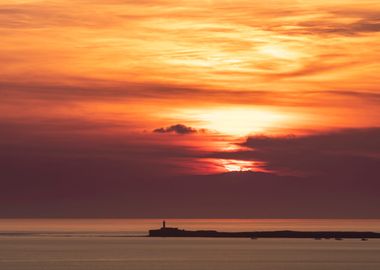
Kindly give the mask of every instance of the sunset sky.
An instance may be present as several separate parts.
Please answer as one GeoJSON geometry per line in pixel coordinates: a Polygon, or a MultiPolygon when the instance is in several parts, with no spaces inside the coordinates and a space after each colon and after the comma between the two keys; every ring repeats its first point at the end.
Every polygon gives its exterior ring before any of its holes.
{"type": "Polygon", "coordinates": [[[201,1],[185,0],[55,0],[47,1],[25,0],[0,0],[0,184],[0,216],[7,217],[339,217],[380,218],[380,48],[380,2],[376,0],[267,0],[213,0],[201,1]]]}

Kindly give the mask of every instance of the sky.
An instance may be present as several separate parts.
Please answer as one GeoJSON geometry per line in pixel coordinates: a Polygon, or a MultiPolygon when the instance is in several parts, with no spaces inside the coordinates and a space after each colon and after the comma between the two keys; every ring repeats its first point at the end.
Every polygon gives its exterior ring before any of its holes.
{"type": "Polygon", "coordinates": [[[188,218],[380,218],[380,75],[380,2],[376,0],[266,0],[209,0],[205,1],[181,0],[50,0],[0,0],[0,213],[0,217],[165,217],[188,218]]]}

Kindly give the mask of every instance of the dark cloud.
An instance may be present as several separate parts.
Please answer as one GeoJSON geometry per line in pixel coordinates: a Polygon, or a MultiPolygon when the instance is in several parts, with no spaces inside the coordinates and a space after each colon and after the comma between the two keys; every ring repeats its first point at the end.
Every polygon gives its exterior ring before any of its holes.
{"type": "Polygon", "coordinates": [[[346,129],[337,131],[299,136],[280,136],[276,137],[258,136],[249,137],[243,145],[249,149],[247,150],[230,153],[215,153],[212,157],[250,160],[256,160],[264,162],[266,169],[282,174],[305,175],[317,176],[321,177],[341,179],[345,178],[374,180],[380,178],[380,173],[377,168],[380,167],[380,128],[365,128],[361,129],[346,129]]]}
{"type": "MultiPolygon", "coordinates": [[[[211,218],[379,218],[380,186],[377,182],[369,182],[365,184],[361,181],[339,181],[332,179],[320,179],[290,176],[281,176],[265,173],[241,172],[212,175],[187,175],[172,177],[156,172],[149,176],[131,172],[132,164],[126,166],[125,162],[108,162],[102,159],[45,159],[34,159],[26,160],[20,157],[18,161],[1,159],[2,164],[8,167],[2,171],[2,187],[0,191],[0,216],[5,217],[134,217],[211,218]],[[26,161],[20,166],[22,160],[26,161]]],[[[150,168],[148,164],[142,165],[137,170],[144,171],[150,168]]]]}
{"type": "Polygon", "coordinates": [[[373,128],[368,128],[346,129],[325,132],[301,136],[294,136],[292,135],[275,137],[257,136],[249,137],[244,145],[254,149],[271,150],[276,150],[274,149],[294,151],[298,150],[307,151],[311,153],[340,154],[359,155],[357,156],[380,154],[380,128],[375,127],[373,128]]]}
{"type": "Polygon", "coordinates": [[[184,124],[177,124],[164,128],[159,128],[152,131],[155,133],[174,133],[183,135],[186,134],[191,134],[196,133],[199,131],[191,127],[183,125],[184,124]]]}
{"type": "Polygon", "coordinates": [[[52,123],[0,123],[0,217],[144,217],[245,218],[379,218],[378,206],[380,202],[379,142],[380,128],[347,130],[299,137],[251,137],[243,144],[249,149],[245,151],[207,154],[182,146],[157,144],[153,140],[158,137],[148,133],[146,139],[123,134],[101,135],[92,131],[106,128],[106,123],[93,123],[64,121],[59,129],[60,122],[52,123]],[[242,172],[208,175],[192,175],[179,172],[183,169],[180,161],[187,159],[196,167],[202,157],[261,160],[267,161],[267,167],[273,170],[302,171],[303,173],[282,175],[275,173],[242,172]],[[78,132],[73,132],[77,127],[81,127],[78,132]],[[83,133],[84,129],[91,132],[83,133]]]}

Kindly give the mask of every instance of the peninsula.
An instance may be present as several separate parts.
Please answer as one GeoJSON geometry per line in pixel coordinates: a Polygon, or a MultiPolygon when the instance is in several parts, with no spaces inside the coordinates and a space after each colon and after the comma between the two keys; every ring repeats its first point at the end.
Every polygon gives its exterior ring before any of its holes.
{"type": "Polygon", "coordinates": [[[166,224],[164,220],[163,225],[160,229],[149,230],[149,237],[198,237],[221,238],[250,238],[254,239],[261,238],[299,238],[322,239],[332,239],[341,240],[345,238],[350,239],[359,239],[366,240],[370,238],[375,238],[380,239],[380,233],[372,232],[346,231],[292,231],[288,230],[280,231],[265,231],[243,232],[221,232],[213,230],[200,230],[194,231],[186,230],[170,227],[166,227],[166,224]]]}

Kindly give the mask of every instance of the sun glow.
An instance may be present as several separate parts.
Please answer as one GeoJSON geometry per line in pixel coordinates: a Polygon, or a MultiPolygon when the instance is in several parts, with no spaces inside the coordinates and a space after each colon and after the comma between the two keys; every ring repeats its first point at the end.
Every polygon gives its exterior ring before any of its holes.
{"type": "Polygon", "coordinates": [[[223,134],[235,136],[245,136],[251,133],[264,132],[268,132],[268,130],[277,128],[293,120],[294,116],[287,113],[272,111],[268,109],[248,108],[220,108],[216,109],[212,109],[199,111],[195,110],[186,111],[184,116],[188,119],[190,118],[200,123],[198,126],[205,129],[218,132],[223,134]]]}
{"type": "Polygon", "coordinates": [[[252,171],[252,169],[254,166],[254,162],[250,161],[234,160],[229,160],[231,159],[226,160],[222,159],[221,162],[222,166],[224,167],[226,171],[232,172],[237,171],[243,171],[241,172],[248,171],[252,171]]]}
{"type": "Polygon", "coordinates": [[[278,45],[267,45],[265,46],[264,46],[259,49],[259,53],[262,54],[276,58],[283,59],[294,59],[298,58],[299,54],[285,47],[278,45]]]}

